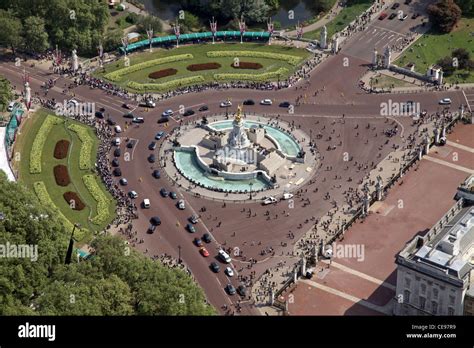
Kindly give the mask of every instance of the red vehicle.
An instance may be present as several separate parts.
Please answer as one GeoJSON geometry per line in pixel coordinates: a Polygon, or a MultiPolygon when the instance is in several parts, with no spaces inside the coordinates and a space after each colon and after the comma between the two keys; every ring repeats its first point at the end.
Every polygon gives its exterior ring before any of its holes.
{"type": "Polygon", "coordinates": [[[199,250],[202,256],[207,257],[210,255],[208,251],[203,247],[201,247],[200,250],[199,250]]]}
{"type": "Polygon", "coordinates": [[[387,13],[382,13],[379,17],[378,19],[381,20],[385,19],[387,17],[387,13]]]}

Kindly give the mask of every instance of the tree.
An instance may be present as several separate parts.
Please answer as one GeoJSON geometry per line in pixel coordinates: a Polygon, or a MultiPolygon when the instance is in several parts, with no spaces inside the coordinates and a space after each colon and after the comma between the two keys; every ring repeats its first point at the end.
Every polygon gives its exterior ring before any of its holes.
{"type": "Polygon", "coordinates": [[[266,4],[265,0],[253,0],[251,1],[245,1],[241,7],[241,11],[245,18],[249,21],[253,23],[258,23],[265,22],[270,11],[270,7],[266,4]]]}
{"type": "Polygon", "coordinates": [[[21,35],[22,29],[22,24],[20,20],[14,17],[10,14],[4,10],[0,10],[0,44],[6,47],[10,47],[15,54],[15,49],[22,45],[23,39],[21,35]]]}
{"type": "Polygon", "coordinates": [[[151,16],[142,16],[138,22],[137,25],[137,31],[143,34],[145,34],[147,30],[151,27],[153,30],[155,35],[156,34],[162,32],[162,24],[158,17],[149,15],[151,16]]]}
{"type": "Polygon", "coordinates": [[[452,57],[446,56],[438,61],[437,63],[442,69],[445,75],[448,76],[452,75],[456,69],[456,67],[454,66],[452,57]]]}
{"type": "Polygon", "coordinates": [[[456,4],[460,7],[464,16],[473,15],[474,15],[474,0],[455,0],[456,4]]]}
{"type": "Polygon", "coordinates": [[[45,30],[45,24],[43,19],[35,16],[31,16],[26,19],[24,25],[24,43],[25,47],[28,51],[33,52],[41,53],[48,49],[49,45],[48,40],[48,35],[45,30]]]}
{"type": "Polygon", "coordinates": [[[458,64],[460,69],[466,69],[469,67],[470,63],[469,64],[470,58],[470,52],[463,48],[458,48],[452,52],[452,57],[457,59],[458,64]]]}
{"type": "Polygon", "coordinates": [[[428,13],[432,22],[438,30],[444,33],[449,33],[454,27],[461,17],[461,10],[457,4],[452,0],[439,0],[436,4],[432,4],[428,6],[428,13]]]}
{"type": "Polygon", "coordinates": [[[192,32],[201,29],[201,24],[198,17],[187,11],[184,12],[184,17],[180,22],[183,28],[183,32],[192,32]]]}

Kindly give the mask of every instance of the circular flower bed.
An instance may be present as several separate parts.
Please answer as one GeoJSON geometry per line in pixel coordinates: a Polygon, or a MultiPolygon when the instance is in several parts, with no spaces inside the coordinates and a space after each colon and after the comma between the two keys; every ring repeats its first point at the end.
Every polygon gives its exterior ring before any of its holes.
{"type": "Polygon", "coordinates": [[[67,155],[70,143],[68,140],[61,140],[56,143],[54,151],[54,158],[59,159],[63,159],[67,157],[67,155]]]}
{"type": "Polygon", "coordinates": [[[67,167],[63,165],[58,165],[54,167],[54,175],[57,185],[61,186],[65,186],[69,185],[71,181],[69,176],[67,167]]]}
{"type": "Polygon", "coordinates": [[[153,72],[148,75],[149,78],[153,79],[157,79],[169,76],[175,75],[178,71],[177,69],[171,68],[167,68],[169,69],[165,69],[153,72]]]}
{"type": "Polygon", "coordinates": [[[253,62],[240,62],[237,64],[235,64],[235,62],[231,64],[231,68],[232,67],[236,69],[250,69],[257,70],[263,68],[262,64],[253,62]]]}
{"type": "Polygon", "coordinates": [[[63,196],[66,201],[70,207],[74,210],[80,211],[84,209],[85,207],[84,203],[82,201],[78,195],[74,192],[68,191],[63,194],[63,196]]]}
{"type": "Polygon", "coordinates": [[[209,62],[211,63],[194,64],[187,66],[187,70],[192,71],[196,71],[209,70],[218,69],[222,66],[218,63],[214,62],[209,62]]]}

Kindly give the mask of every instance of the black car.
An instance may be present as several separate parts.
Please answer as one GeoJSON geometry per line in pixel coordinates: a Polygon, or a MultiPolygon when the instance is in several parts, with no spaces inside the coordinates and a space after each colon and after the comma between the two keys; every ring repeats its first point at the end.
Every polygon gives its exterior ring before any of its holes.
{"type": "Polygon", "coordinates": [[[154,141],[153,141],[149,144],[148,149],[152,151],[156,149],[157,143],[154,141]]]}
{"type": "Polygon", "coordinates": [[[226,292],[230,295],[234,295],[236,294],[236,290],[234,286],[232,284],[228,284],[225,288],[226,292]]]}
{"type": "Polygon", "coordinates": [[[410,5],[412,1],[413,0],[405,0],[405,2],[403,2],[407,5],[410,5]]]}
{"type": "Polygon", "coordinates": [[[245,286],[241,285],[240,284],[237,288],[237,292],[238,292],[240,296],[245,297],[246,295],[246,290],[245,286]]]}
{"type": "Polygon", "coordinates": [[[161,175],[159,170],[154,170],[152,174],[153,177],[157,179],[158,179],[162,176],[161,175]]]}
{"type": "Polygon", "coordinates": [[[160,124],[162,123],[166,123],[169,122],[169,118],[167,117],[162,117],[156,122],[160,124]]]}
{"type": "Polygon", "coordinates": [[[158,216],[154,216],[150,219],[150,223],[154,225],[160,225],[161,223],[161,221],[159,217],[158,216]]]}
{"type": "Polygon", "coordinates": [[[210,234],[209,233],[205,233],[202,237],[202,240],[206,243],[210,243],[212,242],[212,238],[210,234]]]}
{"type": "Polygon", "coordinates": [[[132,148],[135,146],[136,141],[135,140],[131,140],[127,143],[126,147],[131,149],[132,148]]]}
{"type": "Polygon", "coordinates": [[[279,107],[288,108],[290,106],[290,102],[286,101],[285,101],[281,103],[280,102],[279,107]]]}
{"type": "Polygon", "coordinates": [[[107,122],[108,124],[114,126],[112,125],[116,125],[116,121],[113,119],[109,117],[107,120],[107,122]]]}
{"type": "Polygon", "coordinates": [[[165,188],[162,188],[160,191],[160,193],[162,196],[163,197],[168,197],[169,193],[165,188]]]}
{"type": "Polygon", "coordinates": [[[156,225],[152,224],[150,224],[147,230],[147,233],[151,234],[155,232],[154,231],[156,230],[156,225]]]}
{"type": "Polygon", "coordinates": [[[100,111],[96,111],[98,112],[95,112],[95,117],[102,119],[104,118],[104,113],[100,111]]]}
{"type": "Polygon", "coordinates": [[[152,154],[147,157],[149,158],[147,158],[149,163],[155,163],[156,159],[154,154],[152,154]]]}
{"type": "Polygon", "coordinates": [[[414,13],[411,18],[413,19],[417,19],[420,15],[420,13],[416,12],[418,13],[414,13]]]}
{"type": "Polygon", "coordinates": [[[122,175],[121,169],[119,168],[115,168],[113,171],[113,175],[118,177],[122,175]]]}
{"type": "Polygon", "coordinates": [[[114,156],[116,157],[120,157],[121,155],[121,150],[120,148],[116,148],[114,151],[114,156]]]}
{"type": "Polygon", "coordinates": [[[183,115],[184,116],[190,116],[195,114],[195,111],[191,109],[189,109],[185,111],[183,115]]]}
{"type": "Polygon", "coordinates": [[[125,118],[133,119],[135,116],[131,113],[127,113],[122,116],[125,118]]]}
{"type": "Polygon", "coordinates": [[[220,267],[218,263],[216,262],[212,262],[210,265],[211,270],[215,273],[218,273],[220,269],[220,267]]]}
{"type": "Polygon", "coordinates": [[[398,8],[400,5],[399,3],[394,3],[391,8],[392,9],[394,10],[398,8]]]}
{"type": "Polygon", "coordinates": [[[203,111],[207,111],[209,109],[207,105],[204,105],[202,106],[197,110],[201,112],[203,111]]]}
{"type": "Polygon", "coordinates": [[[396,13],[392,13],[388,18],[389,20],[393,20],[397,15],[396,13]]]}
{"type": "Polygon", "coordinates": [[[243,104],[244,105],[255,105],[255,101],[251,99],[248,99],[244,101],[243,104]]]}
{"type": "Polygon", "coordinates": [[[112,166],[115,167],[119,167],[119,162],[118,158],[114,158],[112,161],[112,166]]]}

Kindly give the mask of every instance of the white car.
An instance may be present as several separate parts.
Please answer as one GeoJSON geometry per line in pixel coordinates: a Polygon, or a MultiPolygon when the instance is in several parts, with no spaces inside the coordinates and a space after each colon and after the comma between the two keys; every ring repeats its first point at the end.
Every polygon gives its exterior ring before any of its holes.
{"type": "Polygon", "coordinates": [[[220,103],[220,107],[228,107],[232,106],[232,102],[229,100],[225,101],[220,103]]]}
{"type": "Polygon", "coordinates": [[[119,146],[121,143],[121,139],[118,137],[114,139],[113,143],[115,146],[119,146]]]}
{"type": "Polygon", "coordinates": [[[15,102],[11,102],[8,104],[7,111],[9,112],[13,111],[13,108],[15,104],[15,102]]]}
{"type": "Polygon", "coordinates": [[[173,111],[170,109],[167,110],[162,113],[163,118],[164,117],[168,117],[173,115],[173,111]]]}
{"type": "Polygon", "coordinates": [[[121,127],[117,125],[115,127],[115,132],[117,133],[121,133],[122,131],[121,127]]]}
{"type": "Polygon", "coordinates": [[[263,105],[272,105],[272,101],[269,99],[264,99],[262,100],[261,100],[260,104],[263,105]]]}
{"type": "Polygon", "coordinates": [[[183,210],[185,209],[185,204],[184,199],[183,201],[182,199],[178,201],[177,204],[178,209],[183,210]]]}
{"type": "Polygon", "coordinates": [[[439,103],[441,105],[450,105],[452,102],[450,98],[444,98],[440,100],[439,103]]]}
{"type": "Polygon", "coordinates": [[[291,199],[294,195],[290,193],[286,192],[285,194],[284,192],[282,199],[285,200],[291,199]]]}
{"type": "Polygon", "coordinates": [[[130,191],[129,193],[129,197],[132,199],[136,199],[138,197],[138,193],[135,191],[130,191]]]}
{"type": "Polygon", "coordinates": [[[151,204],[150,205],[150,200],[147,198],[146,197],[143,201],[143,208],[147,209],[150,208],[151,204]]]}
{"type": "Polygon", "coordinates": [[[225,272],[226,275],[227,273],[227,276],[232,277],[234,276],[234,273],[231,267],[226,267],[225,272]]]}
{"type": "Polygon", "coordinates": [[[144,104],[147,107],[154,108],[156,105],[156,103],[152,100],[146,100],[144,104]]]}
{"type": "Polygon", "coordinates": [[[218,255],[221,260],[226,263],[230,263],[231,262],[231,258],[230,257],[224,250],[220,249],[218,252],[218,255]]]}
{"type": "Polygon", "coordinates": [[[268,198],[264,198],[263,203],[263,205],[268,205],[274,203],[278,202],[277,201],[276,198],[272,197],[266,197],[268,198]]]}

